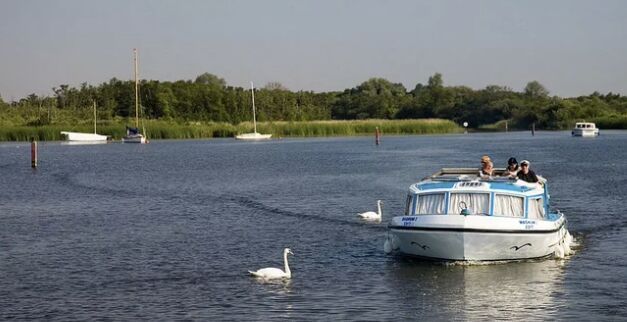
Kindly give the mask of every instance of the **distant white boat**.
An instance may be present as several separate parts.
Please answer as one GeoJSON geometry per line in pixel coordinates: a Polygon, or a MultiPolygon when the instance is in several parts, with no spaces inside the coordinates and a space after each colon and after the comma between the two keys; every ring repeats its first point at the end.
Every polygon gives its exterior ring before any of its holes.
{"type": "Polygon", "coordinates": [[[94,111],[94,133],[73,132],[67,131],[62,131],[60,132],[66,141],[75,142],[106,142],[108,138],[106,135],[97,134],[96,115],[96,105],[95,100],[93,105],[94,111]]]}
{"type": "Polygon", "coordinates": [[[599,130],[596,126],[595,123],[587,122],[577,122],[571,133],[573,135],[571,136],[589,137],[598,136],[599,134],[599,130]]]}
{"type": "Polygon", "coordinates": [[[254,132],[252,133],[247,133],[236,135],[235,138],[239,140],[263,140],[270,139],[272,135],[273,134],[261,134],[257,132],[256,121],[256,113],[254,99],[254,87],[252,81],[251,83],[252,106],[253,116],[254,132]]]}
{"type": "Polygon", "coordinates": [[[127,133],[123,138],[123,143],[137,143],[144,144],[148,142],[145,137],[139,130],[139,97],[138,70],[137,55],[137,51],[138,50],[134,49],[134,67],[135,89],[135,127],[126,127],[127,133]]]}

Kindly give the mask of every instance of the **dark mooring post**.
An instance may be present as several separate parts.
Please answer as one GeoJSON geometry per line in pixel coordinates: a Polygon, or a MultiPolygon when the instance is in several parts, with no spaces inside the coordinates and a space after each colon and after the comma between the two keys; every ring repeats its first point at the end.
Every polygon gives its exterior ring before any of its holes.
{"type": "Polygon", "coordinates": [[[379,145],[380,143],[380,132],[378,127],[376,127],[375,132],[375,141],[376,145],[379,145]]]}
{"type": "Polygon", "coordinates": [[[535,123],[536,122],[532,123],[532,126],[531,133],[533,137],[535,134],[535,123]]]}
{"type": "Polygon", "coordinates": [[[32,138],[31,139],[31,164],[32,168],[37,168],[37,155],[38,151],[37,146],[37,142],[36,142],[34,137],[32,138]]]}

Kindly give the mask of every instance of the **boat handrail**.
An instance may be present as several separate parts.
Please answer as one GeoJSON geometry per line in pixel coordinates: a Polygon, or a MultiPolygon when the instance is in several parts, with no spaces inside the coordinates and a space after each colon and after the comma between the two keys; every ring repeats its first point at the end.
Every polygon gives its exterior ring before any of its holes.
{"type": "Polygon", "coordinates": [[[505,172],[506,168],[494,168],[494,176],[486,177],[478,177],[479,169],[475,168],[443,168],[429,176],[423,178],[422,180],[426,180],[430,179],[436,181],[481,181],[512,182],[516,181],[516,178],[505,176],[500,176],[505,172]]]}

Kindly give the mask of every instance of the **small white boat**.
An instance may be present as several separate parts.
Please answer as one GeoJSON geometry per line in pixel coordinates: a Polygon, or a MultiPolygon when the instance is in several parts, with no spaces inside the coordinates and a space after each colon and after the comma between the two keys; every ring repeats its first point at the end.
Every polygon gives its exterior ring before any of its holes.
{"type": "Polygon", "coordinates": [[[599,130],[596,126],[595,123],[587,122],[577,122],[571,133],[573,135],[571,136],[587,137],[591,137],[598,136],[599,134],[599,130]]]}
{"type": "Polygon", "coordinates": [[[106,142],[109,136],[97,134],[97,128],[96,121],[97,117],[96,112],[96,105],[95,100],[93,106],[94,112],[94,133],[73,132],[67,131],[62,131],[60,132],[62,136],[66,141],[73,142],[88,142],[86,143],[95,142],[106,142]]]}
{"type": "Polygon", "coordinates": [[[252,106],[253,116],[254,133],[247,133],[236,135],[235,138],[239,140],[263,140],[270,139],[272,135],[273,134],[261,134],[257,132],[256,121],[256,115],[254,97],[254,87],[252,81],[251,84],[252,106]]]}
{"type": "Polygon", "coordinates": [[[139,130],[139,93],[138,72],[137,51],[138,50],[134,49],[134,70],[135,92],[135,127],[126,127],[127,134],[123,138],[123,143],[138,143],[143,144],[148,143],[146,138],[139,130]]]}
{"type": "Polygon", "coordinates": [[[139,132],[138,128],[128,127],[126,128],[127,134],[123,138],[123,142],[126,143],[138,143],[143,144],[147,143],[145,136],[140,133],[139,132]]]}
{"type": "Polygon", "coordinates": [[[262,134],[255,132],[253,133],[247,133],[236,135],[236,139],[241,140],[263,140],[270,139],[272,135],[270,134],[262,134]]]}
{"type": "MultiPolygon", "coordinates": [[[[554,255],[560,257],[570,252],[571,237],[566,228],[565,214],[549,209],[549,197],[546,179],[539,176],[540,183],[530,183],[506,177],[493,177],[485,179],[477,177],[477,168],[445,168],[410,186],[404,215],[393,217],[388,227],[389,231],[383,248],[387,252],[397,251],[401,254],[437,260],[456,261],[503,261],[539,258],[554,255]]],[[[498,169],[496,173],[501,173],[504,169],[498,169]]]]}
{"type": "Polygon", "coordinates": [[[102,141],[106,142],[108,137],[106,135],[102,135],[94,133],[71,132],[67,131],[61,131],[61,133],[64,137],[66,141],[79,142],[95,142],[102,141]]]}

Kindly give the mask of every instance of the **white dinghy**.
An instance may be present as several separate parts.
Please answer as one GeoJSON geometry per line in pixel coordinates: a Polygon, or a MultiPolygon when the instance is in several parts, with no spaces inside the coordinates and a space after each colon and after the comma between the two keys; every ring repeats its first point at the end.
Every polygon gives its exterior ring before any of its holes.
{"type": "MultiPolygon", "coordinates": [[[[405,210],[405,215],[393,217],[388,227],[389,231],[383,248],[387,252],[398,252],[402,255],[414,256],[438,260],[463,261],[476,261],[517,260],[539,258],[554,255],[561,257],[570,253],[570,243],[573,239],[567,231],[565,215],[558,211],[554,211],[549,208],[549,198],[547,180],[538,175],[540,183],[528,183],[521,180],[505,177],[478,178],[477,174],[478,170],[473,168],[445,168],[409,187],[405,210]]],[[[502,173],[503,169],[497,169],[497,173],[502,173]]]]}

